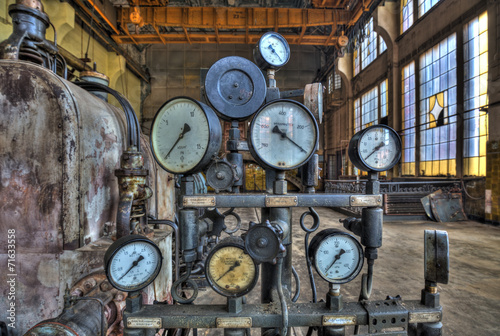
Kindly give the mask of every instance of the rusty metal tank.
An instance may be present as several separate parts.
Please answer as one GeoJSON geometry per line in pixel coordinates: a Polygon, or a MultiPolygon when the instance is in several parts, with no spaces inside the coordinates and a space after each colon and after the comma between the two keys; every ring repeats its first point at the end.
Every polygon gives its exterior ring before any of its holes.
{"type": "MultiPolygon", "coordinates": [[[[57,315],[62,310],[64,289],[70,287],[80,279],[102,267],[102,255],[107,247],[102,238],[108,234],[116,218],[119,195],[115,171],[119,166],[126,139],[126,124],[123,112],[44,68],[35,64],[21,61],[0,60],[0,177],[0,277],[0,321],[14,324],[16,328],[8,329],[15,335],[22,335],[37,322],[57,315]],[[9,280],[13,286],[4,286],[9,280]]],[[[173,216],[172,202],[174,195],[173,181],[168,174],[157,169],[146,138],[141,139],[149,183],[154,195],[149,201],[149,215],[170,220],[173,216]]]]}

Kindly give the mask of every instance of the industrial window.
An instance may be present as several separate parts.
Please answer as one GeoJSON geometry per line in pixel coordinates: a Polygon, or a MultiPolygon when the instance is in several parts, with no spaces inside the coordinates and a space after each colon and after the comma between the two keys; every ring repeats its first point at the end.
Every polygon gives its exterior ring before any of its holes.
{"type": "Polygon", "coordinates": [[[333,90],[333,72],[331,72],[328,76],[328,93],[331,94],[332,94],[333,90]]]}
{"type": "Polygon", "coordinates": [[[435,5],[441,0],[418,0],[418,15],[419,19],[421,17],[435,5]]]}
{"type": "Polygon", "coordinates": [[[415,161],[416,153],[415,155],[416,141],[416,113],[415,78],[415,62],[412,62],[404,67],[402,71],[402,141],[403,147],[402,160],[402,175],[413,176],[415,175],[415,161]]]}
{"type": "Polygon", "coordinates": [[[380,111],[381,109],[380,117],[382,118],[387,117],[388,113],[388,102],[387,79],[381,83],[380,86],[380,111]]]}
{"type": "Polygon", "coordinates": [[[334,76],[334,89],[337,90],[341,89],[341,82],[342,84],[341,76],[337,73],[335,73],[334,76]]]}
{"type": "Polygon", "coordinates": [[[369,91],[361,97],[361,128],[363,129],[378,123],[378,86],[369,91]]]}
{"type": "Polygon", "coordinates": [[[362,70],[375,60],[379,54],[383,53],[387,48],[385,41],[374,31],[373,26],[373,18],[370,19],[363,29],[364,35],[361,35],[361,43],[356,43],[353,54],[353,66],[354,76],[358,74],[362,70]]]}
{"type": "Polygon", "coordinates": [[[456,45],[456,35],[453,34],[423,54],[420,58],[420,155],[420,172],[422,176],[456,176],[457,113],[457,78],[456,45]]]}
{"type": "Polygon", "coordinates": [[[361,65],[362,69],[366,68],[377,56],[377,33],[373,29],[373,18],[370,18],[369,22],[365,26],[364,30],[366,35],[361,45],[361,65]]]}
{"type": "Polygon", "coordinates": [[[355,133],[361,130],[360,108],[360,100],[359,98],[354,101],[354,133],[355,133]]]}
{"type": "Polygon", "coordinates": [[[464,161],[463,174],[471,176],[486,176],[486,143],[488,139],[488,114],[481,108],[488,105],[487,87],[488,67],[488,34],[487,27],[488,23],[487,12],[485,12],[464,26],[464,119],[464,161]]]}
{"type": "Polygon", "coordinates": [[[412,26],[414,18],[413,17],[413,0],[402,0],[401,7],[401,27],[400,31],[401,33],[405,32],[408,28],[412,26]]]}

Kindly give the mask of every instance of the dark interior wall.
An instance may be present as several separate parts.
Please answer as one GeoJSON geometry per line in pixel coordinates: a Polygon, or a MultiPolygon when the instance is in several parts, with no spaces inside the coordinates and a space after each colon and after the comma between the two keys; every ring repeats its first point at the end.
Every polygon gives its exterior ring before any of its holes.
{"type": "MultiPolygon", "coordinates": [[[[151,93],[143,103],[143,121],[145,128],[149,128],[150,124],[156,113],[163,103],[174,97],[184,95],[200,100],[200,81],[202,69],[207,69],[221,58],[231,56],[240,56],[253,61],[252,53],[254,46],[233,44],[228,45],[206,44],[196,44],[190,45],[176,44],[168,45],[152,45],[147,51],[146,62],[151,74],[151,93]]],[[[277,86],[282,90],[289,90],[303,88],[307,84],[312,82],[321,65],[321,53],[317,48],[310,46],[290,46],[291,52],[290,61],[276,74],[277,86]]]]}

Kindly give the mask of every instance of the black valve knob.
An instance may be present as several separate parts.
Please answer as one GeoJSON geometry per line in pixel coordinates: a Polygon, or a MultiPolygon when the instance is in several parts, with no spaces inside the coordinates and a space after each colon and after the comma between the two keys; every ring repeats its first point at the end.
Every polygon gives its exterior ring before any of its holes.
{"type": "Polygon", "coordinates": [[[263,223],[258,224],[251,222],[248,232],[244,236],[246,252],[258,263],[269,262],[275,264],[277,261],[278,254],[284,252],[285,248],[282,244],[282,240],[283,231],[278,226],[274,227],[267,221],[263,223]]]}

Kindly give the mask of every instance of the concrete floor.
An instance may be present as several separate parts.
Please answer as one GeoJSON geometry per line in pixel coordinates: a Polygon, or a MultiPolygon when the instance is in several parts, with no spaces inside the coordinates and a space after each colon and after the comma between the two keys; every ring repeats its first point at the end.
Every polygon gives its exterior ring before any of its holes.
{"type": "MultiPolygon", "coordinates": [[[[385,221],[384,226],[383,246],[379,251],[379,258],[376,262],[373,289],[371,299],[382,300],[388,295],[394,296],[401,295],[403,299],[411,300],[420,299],[420,292],[424,285],[424,252],[423,235],[425,229],[448,230],[450,245],[450,284],[438,286],[443,310],[444,335],[453,336],[469,335],[482,336],[500,335],[500,227],[495,227],[472,221],[467,221],[448,223],[439,223],[427,221],[403,221],[391,222],[385,221]]],[[[304,256],[304,234],[299,225],[298,221],[305,208],[293,208],[293,262],[299,274],[301,282],[301,294],[298,302],[309,302],[312,297],[304,256]]],[[[333,227],[343,229],[338,219],[347,217],[328,208],[317,208],[322,222],[317,232],[325,228],[333,227]]],[[[355,280],[341,288],[345,301],[356,301],[359,295],[360,275],[355,280]]],[[[202,291],[194,304],[225,303],[225,299],[211,290],[202,291]]],[[[257,221],[256,211],[252,209],[241,209],[240,214],[244,228],[248,225],[248,221],[257,221]]],[[[319,299],[324,298],[329,286],[315,273],[319,299]]],[[[247,297],[250,304],[259,302],[260,289],[256,288],[247,297]]],[[[222,335],[220,331],[199,330],[198,335],[222,335]]],[[[294,330],[294,335],[305,335],[306,329],[294,330]]],[[[255,329],[254,335],[261,334],[255,329]]]]}

